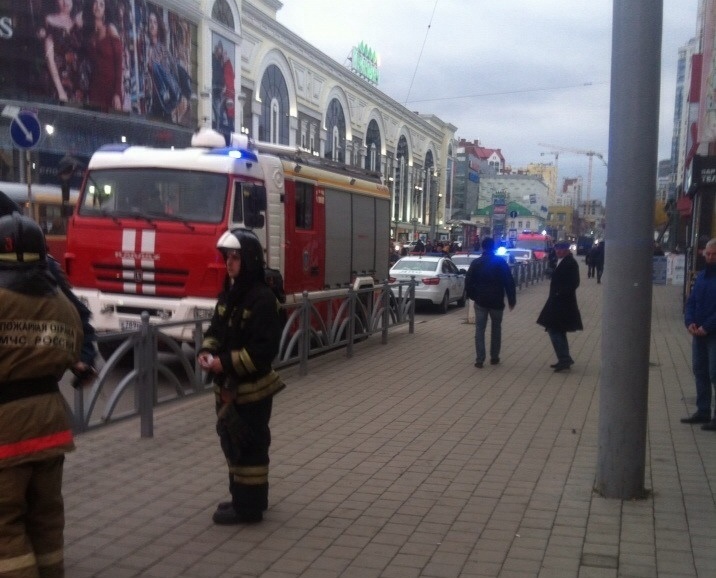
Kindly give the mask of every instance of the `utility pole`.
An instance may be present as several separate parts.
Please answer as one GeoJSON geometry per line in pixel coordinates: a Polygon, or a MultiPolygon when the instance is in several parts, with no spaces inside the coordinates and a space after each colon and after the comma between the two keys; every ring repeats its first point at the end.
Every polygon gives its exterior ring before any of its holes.
{"type": "Polygon", "coordinates": [[[663,0],[613,0],[613,18],[609,148],[609,171],[607,187],[607,205],[609,209],[609,225],[606,229],[605,250],[605,267],[602,326],[598,458],[595,490],[605,497],[626,500],[646,497],[644,488],[652,292],[652,259],[654,202],[653,185],[657,164],[663,0]]]}

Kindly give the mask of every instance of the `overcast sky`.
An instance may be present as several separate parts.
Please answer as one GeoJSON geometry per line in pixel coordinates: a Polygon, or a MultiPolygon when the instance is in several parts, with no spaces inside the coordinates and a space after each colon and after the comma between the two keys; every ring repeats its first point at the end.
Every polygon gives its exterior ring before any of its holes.
{"type": "MultiPolygon", "coordinates": [[[[538,146],[544,143],[564,148],[595,151],[608,157],[609,106],[612,2],[607,0],[501,0],[495,3],[478,0],[364,0],[355,3],[333,0],[282,0],[284,5],[278,14],[278,21],[342,65],[346,63],[352,47],[363,41],[378,53],[380,61],[379,89],[412,110],[435,115],[457,127],[457,138],[480,141],[481,146],[501,149],[508,164],[517,169],[531,162],[554,163],[553,148],[538,146]]],[[[663,0],[664,11],[659,140],[659,159],[670,158],[678,49],[695,36],[697,0],[663,0]]],[[[558,160],[559,178],[583,176],[586,194],[589,159],[587,155],[561,152],[558,160]]],[[[591,198],[606,198],[606,166],[594,157],[591,198]]]]}

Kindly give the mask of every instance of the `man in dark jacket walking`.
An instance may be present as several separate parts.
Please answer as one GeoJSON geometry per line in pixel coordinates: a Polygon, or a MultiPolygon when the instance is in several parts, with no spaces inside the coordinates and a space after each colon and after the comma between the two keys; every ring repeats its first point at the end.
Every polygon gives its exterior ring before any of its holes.
{"type": "Polygon", "coordinates": [[[486,357],[485,334],[488,317],[491,321],[491,332],[490,363],[494,365],[498,364],[501,347],[501,325],[505,305],[504,300],[507,295],[509,310],[513,309],[516,303],[516,292],[515,283],[509,267],[503,258],[494,255],[494,240],[490,237],[484,237],[481,244],[483,252],[481,256],[472,262],[466,275],[466,293],[475,303],[475,340],[476,356],[475,367],[483,368],[486,357]]]}
{"type": "Polygon", "coordinates": [[[569,243],[561,241],[555,244],[555,250],[557,257],[557,265],[551,277],[550,288],[547,301],[538,318],[537,323],[544,326],[550,337],[557,359],[557,363],[550,365],[556,373],[570,368],[574,363],[569,351],[569,346],[566,333],[583,329],[581,317],[576,298],[576,291],[580,283],[579,272],[579,266],[569,250],[569,243]]]}
{"type": "Polygon", "coordinates": [[[591,262],[596,271],[597,283],[601,283],[601,278],[604,270],[605,250],[605,242],[602,240],[596,245],[592,253],[591,262]]]}

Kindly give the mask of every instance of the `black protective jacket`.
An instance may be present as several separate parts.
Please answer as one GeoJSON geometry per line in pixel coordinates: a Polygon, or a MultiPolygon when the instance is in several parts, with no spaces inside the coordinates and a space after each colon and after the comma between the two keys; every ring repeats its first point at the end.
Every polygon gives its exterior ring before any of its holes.
{"type": "Polygon", "coordinates": [[[213,377],[217,388],[227,390],[236,404],[241,404],[254,402],[277,393],[285,387],[279,376],[272,368],[272,362],[278,352],[282,330],[278,311],[279,304],[272,290],[263,282],[257,281],[247,286],[236,284],[219,296],[212,320],[203,340],[202,349],[220,357],[225,373],[213,377]]]}

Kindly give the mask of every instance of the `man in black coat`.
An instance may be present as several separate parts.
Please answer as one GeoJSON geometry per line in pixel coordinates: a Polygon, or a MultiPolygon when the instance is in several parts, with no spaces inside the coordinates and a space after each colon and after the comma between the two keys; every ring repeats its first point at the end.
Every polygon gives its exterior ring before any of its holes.
{"type": "Polygon", "coordinates": [[[605,256],[604,252],[605,248],[605,243],[602,239],[595,247],[595,250],[592,257],[592,263],[596,270],[597,283],[601,283],[601,278],[603,273],[604,267],[604,260],[605,256]]]}
{"type": "Polygon", "coordinates": [[[538,324],[544,326],[549,335],[557,357],[557,363],[550,365],[556,373],[570,368],[574,361],[571,357],[566,333],[583,329],[581,317],[576,298],[576,291],[580,283],[578,264],[569,250],[569,243],[561,241],[555,244],[555,250],[557,257],[557,265],[551,277],[549,296],[537,320],[538,324]]]}

